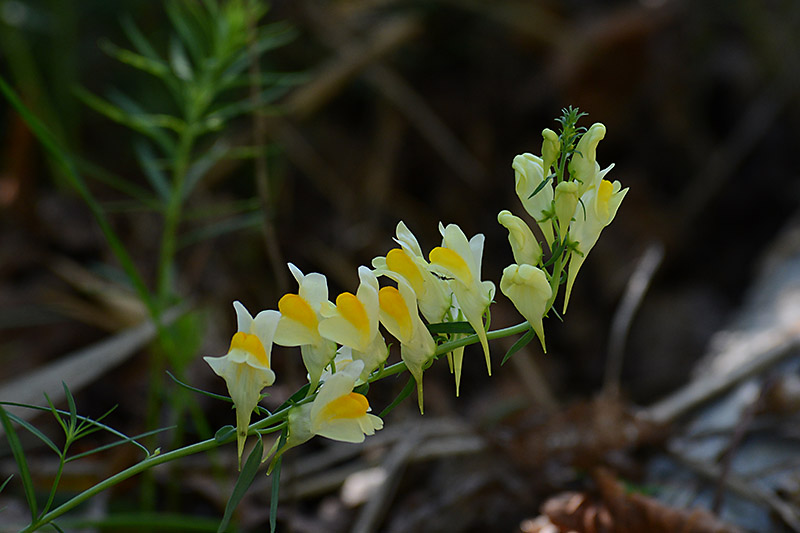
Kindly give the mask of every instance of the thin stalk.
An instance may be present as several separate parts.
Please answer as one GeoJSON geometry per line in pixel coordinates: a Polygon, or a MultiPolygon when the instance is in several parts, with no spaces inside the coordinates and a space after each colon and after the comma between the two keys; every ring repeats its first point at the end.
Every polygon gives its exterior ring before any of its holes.
{"type": "Polygon", "coordinates": [[[65,459],[69,442],[65,445],[65,449],[59,454],[59,463],[55,478],[54,478],[48,499],[42,510],[42,513],[46,513],[50,508],[54,500],[61,477],[62,476],[65,464],[65,459]]]}
{"type": "MultiPolygon", "coordinates": [[[[23,529],[19,533],[29,533],[51,522],[101,492],[118,484],[155,466],[198,453],[205,452],[235,440],[235,432],[231,432],[230,437],[220,441],[213,438],[179,448],[167,453],[152,455],[138,463],[92,486],[51,511],[44,514],[23,529]]],[[[268,428],[272,431],[283,426],[292,407],[314,401],[315,394],[283,408],[269,416],[250,425],[247,433],[251,433],[268,428]],[[269,428],[275,424],[280,425],[269,428]]],[[[479,339],[475,333],[456,340],[444,343],[437,348],[435,356],[440,356],[459,347],[477,343],[479,339]]],[[[486,333],[489,340],[494,340],[527,331],[531,327],[527,321],[516,325],[486,333]]],[[[370,383],[399,373],[406,370],[405,363],[400,362],[385,368],[370,378],[370,383]]]]}
{"type": "Polygon", "coordinates": [[[195,139],[195,126],[194,122],[188,122],[186,128],[181,134],[177,150],[173,161],[172,188],[170,197],[164,215],[164,221],[158,267],[157,280],[157,300],[161,309],[166,307],[172,288],[172,273],[177,245],[177,231],[181,218],[183,203],[183,190],[192,150],[195,139]]]}
{"type": "MultiPolygon", "coordinates": [[[[19,533],[26,533],[31,532],[51,522],[99,493],[120,483],[155,466],[198,453],[207,451],[235,440],[235,432],[230,437],[219,442],[212,438],[162,454],[152,455],[146,459],[102,481],[87,489],[53,510],[43,515],[23,529],[19,533]]],[[[251,425],[250,431],[262,428],[283,420],[288,416],[289,406],[251,425]]]]}

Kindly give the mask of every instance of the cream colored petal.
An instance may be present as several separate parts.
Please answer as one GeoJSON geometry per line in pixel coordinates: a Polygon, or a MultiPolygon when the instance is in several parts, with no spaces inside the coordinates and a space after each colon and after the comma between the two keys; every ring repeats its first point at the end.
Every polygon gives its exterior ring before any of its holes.
{"type": "Polygon", "coordinates": [[[251,333],[251,327],[253,318],[252,316],[241,302],[235,301],[233,304],[236,313],[237,319],[237,331],[242,331],[247,333],[251,333]]]}
{"type": "Polygon", "coordinates": [[[320,337],[317,331],[311,331],[303,324],[286,316],[282,316],[275,334],[274,343],[283,346],[300,346],[314,343],[318,341],[320,337]]]}
{"type": "Polygon", "coordinates": [[[423,255],[419,244],[415,236],[407,227],[404,222],[400,221],[397,225],[396,230],[396,234],[397,238],[395,240],[405,249],[415,256],[421,256],[423,255]]]}
{"type": "Polygon", "coordinates": [[[546,352],[543,325],[543,318],[547,304],[552,294],[552,289],[544,272],[540,269],[531,265],[520,265],[512,264],[505,268],[501,280],[501,291],[510,299],[517,309],[529,323],[539,338],[544,351],[546,352]]]}
{"type": "Polygon", "coordinates": [[[251,333],[253,333],[258,337],[262,344],[269,360],[271,361],[271,350],[276,330],[281,316],[279,312],[275,310],[266,310],[261,312],[252,320],[251,333]]]}
{"type": "Polygon", "coordinates": [[[310,273],[304,277],[303,281],[300,285],[298,294],[307,301],[314,311],[318,313],[322,302],[328,301],[328,292],[327,279],[323,274],[317,273],[310,273]]]}
{"type": "Polygon", "coordinates": [[[324,370],[334,358],[336,354],[336,344],[323,338],[318,344],[309,344],[301,346],[301,355],[305,366],[308,372],[312,392],[316,387],[324,370]]]}

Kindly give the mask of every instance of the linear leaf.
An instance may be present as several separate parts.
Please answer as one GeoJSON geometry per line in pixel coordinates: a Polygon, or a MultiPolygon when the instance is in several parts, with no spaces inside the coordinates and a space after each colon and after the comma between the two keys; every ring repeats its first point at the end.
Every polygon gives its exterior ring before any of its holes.
{"type": "Polygon", "coordinates": [[[263,449],[263,443],[261,438],[258,438],[255,445],[243,467],[229,499],[222,519],[217,530],[220,533],[224,532],[228,525],[236,508],[255,478],[256,473],[262,461],[263,449]]]}
{"type": "Polygon", "coordinates": [[[167,178],[163,171],[159,163],[156,155],[148,143],[138,140],[133,146],[135,154],[148,180],[162,202],[166,205],[170,196],[170,189],[167,178]]]}
{"type": "Polygon", "coordinates": [[[74,163],[68,153],[64,150],[45,126],[22,102],[14,90],[0,76],[0,90],[9,102],[20,115],[37,138],[54,158],[78,193],[87,204],[113,252],[142,300],[147,306],[152,316],[159,316],[155,304],[136,267],[122,242],[114,231],[98,203],[77,171],[74,163]]]}
{"type": "Polygon", "coordinates": [[[60,448],[48,437],[37,428],[27,421],[11,413],[7,413],[10,419],[26,429],[42,441],[57,454],[61,453],[60,448]]]}
{"type": "Polygon", "coordinates": [[[170,67],[160,59],[153,59],[116,45],[108,40],[104,39],[99,42],[99,47],[108,55],[132,67],[150,74],[163,80],[171,75],[170,67]]]}
{"type": "Polygon", "coordinates": [[[191,63],[181,42],[179,39],[173,36],[170,40],[169,51],[169,59],[172,70],[176,77],[184,81],[189,81],[193,79],[194,75],[191,63]]]}
{"type": "Polygon", "coordinates": [[[505,364],[508,359],[514,354],[531,342],[535,336],[535,331],[531,328],[521,337],[517,340],[507,352],[501,362],[501,366],[505,364]]]}
{"type": "Polygon", "coordinates": [[[383,418],[387,415],[398,405],[410,395],[415,389],[416,382],[413,377],[409,377],[408,381],[404,387],[398,395],[379,415],[380,418],[383,418]]]}
{"type": "Polygon", "coordinates": [[[475,332],[474,328],[467,322],[444,322],[442,323],[428,324],[427,327],[432,334],[451,334],[455,333],[464,334],[474,334],[475,332]]]}
{"type": "Polygon", "coordinates": [[[128,127],[151,138],[158,143],[166,153],[172,153],[174,149],[174,143],[161,128],[168,127],[180,130],[186,126],[178,119],[164,115],[131,115],[119,107],[81,88],[76,88],[76,95],[88,106],[112,120],[128,127]]]}
{"type": "Polygon", "coordinates": [[[25,494],[31,513],[32,519],[35,520],[38,514],[38,507],[33,483],[25,454],[17,434],[5,409],[0,406],[0,419],[5,431],[6,437],[19,470],[25,494]]]}
{"type": "MultiPolygon", "coordinates": [[[[269,520],[271,533],[275,533],[277,522],[277,510],[279,497],[280,481],[280,476],[283,457],[281,456],[276,462],[272,474],[271,492],[270,503],[270,516],[269,520]]],[[[281,449],[287,440],[288,429],[284,429],[279,439],[277,449],[281,449]]]]}

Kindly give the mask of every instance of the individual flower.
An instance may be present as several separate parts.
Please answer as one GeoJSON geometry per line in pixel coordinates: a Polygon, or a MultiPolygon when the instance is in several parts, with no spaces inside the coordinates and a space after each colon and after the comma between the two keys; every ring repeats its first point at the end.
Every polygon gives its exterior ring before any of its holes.
{"type": "Polygon", "coordinates": [[[498,215],[498,222],[508,230],[509,234],[508,239],[511,246],[514,258],[516,263],[535,265],[540,262],[542,255],[542,249],[539,243],[536,239],[527,223],[507,210],[503,210],[498,215]]]}
{"type": "Polygon", "coordinates": [[[515,190],[526,211],[536,221],[544,236],[549,247],[553,241],[552,212],[552,204],[554,196],[554,190],[552,181],[545,182],[546,178],[542,159],[530,153],[516,155],[511,166],[515,172],[515,190]]]}
{"type": "Polygon", "coordinates": [[[338,295],[335,306],[329,302],[321,304],[321,313],[325,318],[319,323],[318,330],[323,337],[352,349],[353,358],[364,362],[361,378],[365,381],[369,374],[385,361],[388,355],[388,350],[378,330],[379,310],[378,281],[373,272],[365,266],[360,266],[358,270],[360,284],[356,294],[345,292],[338,295]]]}
{"type": "Polygon", "coordinates": [[[512,264],[504,269],[500,284],[501,291],[509,298],[517,309],[529,323],[539,338],[544,352],[546,352],[543,324],[543,317],[547,310],[547,306],[552,294],[552,289],[545,273],[540,268],[527,264],[512,264]]]}
{"type": "Polygon", "coordinates": [[[262,388],[272,385],[276,377],[271,367],[271,350],[274,336],[280,317],[280,312],[272,310],[262,311],[254,319],[239,301],[233,303],[237,315],[238,331],[233,336],[228,353],[221,357],[203,357],[214,372],[225,380],[227,388],[236,410],[238,457],[240,463],[252,413],[259,401],[262,388]]]}
{"type": "Polygon", "coordinates": [[[381,288],[379,292],[380,312],[380,321],[389,332],[401,342],[401,357],[409,371],[416,381],[418,394],[418,402],[421,414],[423,410],[423,388],[422,384],[423,370],[426,364],[430,362],[435,353],[436,344],[418,313],[416,298],[414,291],[409,283],[403,278],[399,278],[397,288],[389,286],[381,288]]]}
{"type": "Polygon", "coordinates": [[[316,435],[343,442],[359,443],[364,441],[366,435],[372,435],[384,426],[381,418],[370,413],[371,409],[367,399],[363,394],[352,392],[364,366],[363,361],[356,360],[333,374],[324,381],[313,402],[302,404],[291,408],[288,415],[288,426],[286,442],[272,460],[270,471],[280,456],[289,449],[307,441],[316,435]]]}
{"type": "Polygon", "coordinates": [[[320,335],[318,327],[322,317],[320,310],[323,302],[328,302],[328,292],[327,281],[324,275],[317,273],[305,275],[294,264],[288,263],[289,268],[299,285],[298,294],[290,293],[285,295],[278,301],[278,308],[281,314],[274,340],[275,343],[284,346],[300,346],[303,361],[309,375],[309,395],[315,391],[323,371],[333,358],[336,352],[336,343],[320,335]]]}
{"type": "Polygon", "coordinates": [[[601,123],[595,123],[583,134],[579,141],[571,158],[569,166],[569,171],[573,179],[578,180],[580,184],[578,193],[580,197],[589,189],[597,185],[602,177],[599,177],[600,169],[599,165],[596,160],[596,150],[599,142],[604,138],[606,131],[605,126],[601,123]]]}
{"type": "Polygon", "coordinates": [[[563,238],[566,233],[577,207],[579,198],[578,192],[579,190],[579,184],[575,181],[563,181],[556,186],[554,199],[555,213],[559,228],[559,235],[563,238]]]}
{"type": "Polygon", "coordinates": [[[480,280],[484,235],[478,233],[468,241],[462,230],[456,224],[450,224],[445,228],[440,222],[440,231],[443,236],[442,246],[434,248],[429,255],[431,265],[438,273],[448,277],[459,308],[478,335],[485,354],[488,374],[491,375],[491,362],[483,317],[492,301],[495,291],[493,282],[480,280]]]}
{"type": "Polygon", "coordinates": [[[545,175],[549,175],[551,168],[557,165],[558,159],[560,152],[560,140],[557,134],[552,129],[547,128],[542,131],[543,140],[542,149],[543,170],[545,175]]]}
{"type": "Polygon", "coordinates": [[[612,222],[622,201],[627,193],[628,188],[622,189],[619,181],[611,182],[602,178],[614,166],[612,165],[600,173],[601,180],[596,188],[589,189],[581,198],[584,209],[577,210],[569,229],[569,238],[574,247],[569,255],[569,262],[563,312],[566,312],[573,284],[579,270],[590,251],[597,241],[602,230],[612,222]]]}
{"type": "Polygon", "coordinates": [[[415,237],[401,220],[397,226],[396,232],[397,236],[396,241],[402,247],[390,250],[385,257],[376,257],[372,262],[376,275],[385,275],[397,281],[398,276],[402,276],[413,288],[421,313],[429,323],[437,323],[442,321],[451,304],[451,292],[446,282],[439,278],[430,271],[430,266],[424,258],[420,247],[415,237]]]}

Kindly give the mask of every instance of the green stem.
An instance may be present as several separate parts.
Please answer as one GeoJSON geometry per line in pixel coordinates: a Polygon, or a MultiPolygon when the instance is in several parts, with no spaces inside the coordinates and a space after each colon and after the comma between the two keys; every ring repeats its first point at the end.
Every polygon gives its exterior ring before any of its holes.
{"type": "Polygon", "coordinates": [[[162,309],[166,307],[172,287],[172,274],[175,253],[177,246],[177,232],[181,218],[183,202],[183,192],[186,174],[188,169],[193,145],[195,138],[195,126],[194,122],[189,122],[181,134],[177,150],[173,162],[172,191],[164,215],[164,223],[158,267],[157,280],[157,299],[162,309]]]}
{"type": "Polygon", "coordinates": [[[561,277],[564,265],[564,259],[566,255],[563,250],[561,254],[556,260],[553,266],[553,270],[550,279],[550,285],[552,294],[545,307],[545,314],[551,309],[557,296],[561,277]]]}
{"type": "MultiPolygon", "coordinates": [[[[207,451],[219,446],[235,440],[235,432],[230,437],[219,442],[212,438],[162,454],[153,455],[134,465],[106,479],[87,489],[53,510],[43,515],[25,528],[19,533],[26,533],[31,532],[51,522],[99,493],[151,468],[160,464],[198,453],[207,451]]],[[[251,431],[268,426],[284,419],[288,416],[289,406],[250,426],[251,431]]]]}
{"type": "Polygon", "coordinates": [[[65,459],[68,447],[69,447],[69,440],[65,445],[64,449],[61,453],[59,457],[59,463],[56,475],[52,484],[52,487],[50,492],[46,503],[42,510],[42,513],[46,513],[48,511],[54,500],[56,493],[63,471],[65,464],[65,459]]]}
{"type": "MultiPolygon", "coordinates": [[[[434,356],[437,357],[449,353],[457,348],[468,345],[478,343],[480,340],[477,334],[471,334],[458,339],[446,342],[438,346],[434,356]]],[[[525,332],[530,328],[530,324],[526,321],[519,324],[512,326],[488,332],[487,337],[488,340],[493,340],[525,332]]],[[[371,376],[367,381],[371,383],[402,372],[407,368],[404,362],[399,362],[384,368],[371,376]]]]}
{"type": "MultiPolygon", "coordinates": [[[[44,514],[21,531],[21,533],[32,532],[56,519],[101,492],[118,484],[155,466],[198,453],[207,451],[235,440],[235,432],[231,432],[230,437],[220,441],[212,438],[162,454],[152,455],[140,462],[106,479],[87,489],[48,513],[44,514]]],[[[306,397],[294,404],[285,406],[271,415],[250,425],[249,433],[264,429],[274,424],[281,423],[269,430],[279,429],[284,424],[292,407],[313,401],[316,395],[306,397]]],[[[471,334],[460,339],[444,343],[437,348],[436,357],[448,353],[456,348],[479,342],[477,334],[471,334]]],[[[519,324],[487,333],[487,339],[492,340],[526,332],[531,327],[527,321],[519,324]]],[[[400,373],[406,369],[405,363],[400,362],[385,368],[371,377],[368,381],[372,382],[400,373]]]]}

